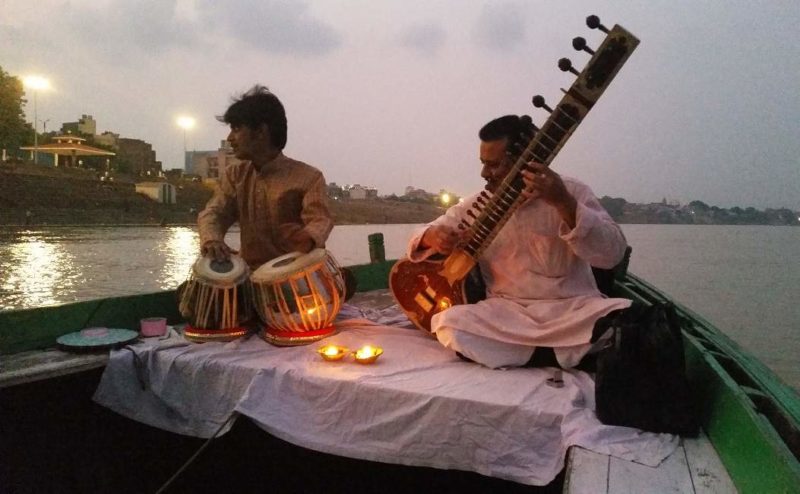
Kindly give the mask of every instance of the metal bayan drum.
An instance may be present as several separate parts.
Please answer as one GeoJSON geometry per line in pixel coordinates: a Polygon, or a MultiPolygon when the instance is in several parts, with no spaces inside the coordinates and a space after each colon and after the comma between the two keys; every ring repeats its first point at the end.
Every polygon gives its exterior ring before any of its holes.
{"type": "Polygon", "coordinates": [[[279,346],[290,346],[307,344],[319,340],[337,332],[332,324],[341,307],[345,292],[345,286],[339,265],[329,252],[323,249],[316,249],[306,254],[295,252],[284,255],[267,262],[256,270],[251,277],[255,308],[265,327],[260,333],[266,341],[279,346]]]}
{"type": "Polygon", "coordinates": [[[209,257],[200,257],[194,264],[186,284],[179,296],[179,312],[190,322],[184,332],[185,338],[195,342],[218,341],[230,341],[246,334],[247,330],[242,325],[252,317],[251,287],[249,279],[250,269],[241,257],[232,255],[228,261],[218,262],[209,257]]]}

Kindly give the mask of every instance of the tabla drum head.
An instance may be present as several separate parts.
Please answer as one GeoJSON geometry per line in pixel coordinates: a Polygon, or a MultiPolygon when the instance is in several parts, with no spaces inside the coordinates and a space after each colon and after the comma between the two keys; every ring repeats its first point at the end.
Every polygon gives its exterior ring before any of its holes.
{"type": "Polygon", "coordinates": [[[198,259],[193,266],[193,274],[197,277],[215,284],[231,284],[236,283],[249,275],[249,267],[241,257],[237,255],[231,255],[228,261],[219,262],[208,256],[203,256],[198,259]]]}
{"type": "Polygon", "coordinates": [[[286,278],[288,276],[305,270],[307,267],[323,261],[326,257],[326,250],[321,248],[317,248],[306,254],[299,252],[293,252],[280,256],[269,261],[258,268],[251,277],[252,282],[267,283],[286,278]]]}

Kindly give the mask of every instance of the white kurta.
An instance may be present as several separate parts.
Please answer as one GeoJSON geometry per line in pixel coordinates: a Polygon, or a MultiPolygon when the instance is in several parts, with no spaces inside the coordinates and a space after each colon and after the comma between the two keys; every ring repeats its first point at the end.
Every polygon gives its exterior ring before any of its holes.
{"type": "MultiPolygon", "coordinates": [[[[569,367],[575,366],[591,347],[590,340],[595,321],[612,311],[629,307],[631,303],[629,299],[607,298],[598,291],[590,266],[609,269],[622,260],[627,243],[621,230],[600,204],[588,186],[574,179],[562,177],[567,189],[577,200],[576,227],[572,229],[562,220],[556,209],[539,199],[531,199],[515,212],[478,261],[487,286],[487,299],[476,304],[455,306],[432,317],[432,330],[442,343],[490,367],[524,364],[537,346],[553,347],[560,366],[569,367]]],[[[419,250],[419,243],[426,229],[433,225],[445,225],[455,229],[476,200],[475,195],[452,207],[441,217],[415,231],[409,244],[408,257],[413,261],[423,260],[434,254],[434,250],[419,250]]]]}

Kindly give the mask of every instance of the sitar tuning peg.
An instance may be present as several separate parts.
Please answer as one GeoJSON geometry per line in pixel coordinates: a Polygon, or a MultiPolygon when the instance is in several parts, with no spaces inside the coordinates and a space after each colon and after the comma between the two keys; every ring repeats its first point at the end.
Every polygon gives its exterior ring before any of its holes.
{"type": "Polygon", "coordinates": [[[595,15],[591,15],[586,18],[586,22],[587,26],[591,29],[598,29],[607,34],[609,34],[609,30],[605,26],[601,24],[599,17],[595,15]]]}
{"type": "Polygon", "coordinates": [[[532,103],[534,107],[538,108],[542,108],[546,110],[547,111],[552,113],[553,110],[545,103],[545,99],[541,95],[537,95],[532,98],[532,103]]]}
{"type": "Polygon", "coordinates": [[[571,61],[567,58],[561,58],[558,62],[558,68],[564,72],[570,72],[577,76],[580,74],[573,68],[571,61]]]}
{"type": "Polygon", "coordinates": [[[585,39],[581,37],[577,37],[573,39],[573,48],[578,51],[585,51],[588,53],[593,55],[595,52],[591,49],[587,47],[585,39]]]}

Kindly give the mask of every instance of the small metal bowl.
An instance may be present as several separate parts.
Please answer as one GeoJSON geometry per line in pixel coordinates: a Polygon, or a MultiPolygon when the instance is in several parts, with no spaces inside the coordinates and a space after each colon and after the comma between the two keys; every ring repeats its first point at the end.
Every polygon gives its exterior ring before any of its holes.
{"type": "Polygon", "coordinates": [[[365,346],[354,352],[353,353],[356,362],[363,364],[370,364],[375,362],[379,356],[383,353],[383,349],[379,347],[365,346]]]}
{"type": "Polygon", "coordinates": [[[338,361],[344,358],[350,351],[348,348],[335,345],[327,345],[320,347],[317,351],[325,361],[338,361]]]}

